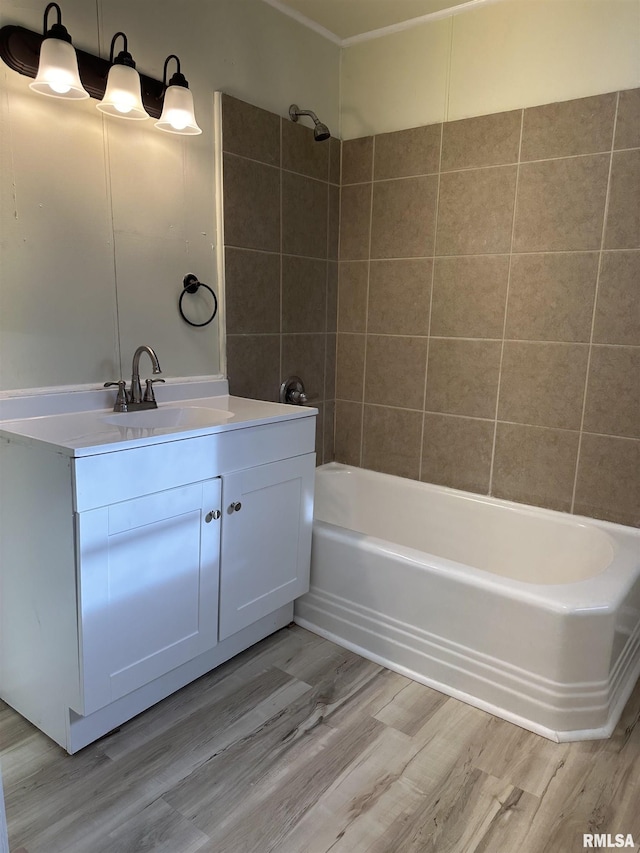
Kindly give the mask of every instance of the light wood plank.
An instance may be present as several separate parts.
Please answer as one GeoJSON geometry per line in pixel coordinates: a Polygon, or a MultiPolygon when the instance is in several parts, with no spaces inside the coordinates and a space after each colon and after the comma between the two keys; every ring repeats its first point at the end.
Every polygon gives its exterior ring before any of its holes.
{"type": "Polygon", "coordinates": [[[320,719],[317,713],[317,695],[313,690],[305,693],[244,738],[237,740],[226,749],[218,751],[212,758],[166,795],[167,801],[194,821],[205,832],[215,831],[220,815],[229,816],[250,791],[252,796],[257,786],[268,786],[275,768],[286,767],[309,756],[317,748],[321,747],[330,730],[320,719]]]}
{"type": "Polygon", "coordinates": [[[485,772],[509,781],[513,785],[539,797],[543,795],[551,780],[565,763],[571,748],[571,744],[557,744],[518,727],[505,725],[503,721],[492,717],[488,722],[485,736],[473,761],[475,767],[485,772]]]}
{"type": "Polygon", "coordinates": [[[355,677],[367,679],[383,671],[383,667],[364,659],[352,652],[326,640],[321,640],[317,645],[309,646],[303,648],[285,664],[281,665],[282,669],[290,675],[316,687],[324,685],[333,693],[340,692],[341,685],[352,682],[355,677]]]}
{"type": "Polygon", "coordinates": [[[0,721],[0,728],[4,741],[4,746],[0,748],[2,770],[4,779],[5,788],[17,786],[24,780],[50,762],[59,760],[60,753],[59,748],[54,742],[15,712],[9,709],[6,717],[0,721]]]}
{"type": "Polygon", "coordinates": [[[0,704],[0,755],[4,777],[11,851],[23,847],[32,853],[330,853],[580,853],[583,832],[630,833],[640,843],[640,683],[632,695],[611,740],[557,745],[391,672],[296,626],[282,630],[123,726],[121,730],[71,757],[8,707],[0,704]]]}
{"type": "Polygon", "coordinates": [[[415,809],[390,825],[369,849],[373,853],[383,853],[391,849],[400,853],[446,853],[450,851],[469,853],[477,848],[479,842],[490,833],[495,835],[495,827],[516,809],[521,807],[521,814],[526,814],[527,805],[531,811],[533,798],[504,782],[468,766],[451,775],[437,795],[423,798],[415,809]],[[524,796],[526,804],[520,805],[524,796]]]}
{"type": "MultiPolygon", "coordinates": [[[[354,844],[370,844],[396,816],[387,794],[401,777],[408,763],[415,755],[418,748],[409,737],[391,728],[386,728],[366,747],[357,761],[350,764],[313,806],[291,830],[278,848],[278,853],[322,853],[330,849],[355,849],[354,844]],[[375,827],[372,833],[369,827],[372,823],[375,827]]],[[[403,808],[407,808],[405,798],[403,808]]]]}
{"type": "MultiPolygon", "coordinates": [[[[158,853],[196,853],[204,850],[209,844],[209,838],[180,815],[165,802],[160,799],[155,801],[110,833],[91,848],[91,853],[158,853]]],[[[87,853],[86,841],[82,840],[75,848],[69,849],[66,853],[87,853]]]]}
{"type": "MultiPolygon", "coordinates": [[[[193,712],[188,725],[177,726],[127,754],[116,763],[103,754],[101,745],[97,744],[72,757],[66,756],[57,773],[54,767],[47,768],[47,775],[37,774],[33,779],[33,785],[16,792],[7,791],[7,809],[16,808],[26,815],[18,828],[21,841],[33,853],[38,853],[37,839],[42,845],[42,853],[50,853],[54,838],[64,851],[79,838],[84,838],[87,845],[105,835],[187,776],[229,742],[231,726],[254,709],[255,705],[283,687],[294,684],[297,691],[301,686],[279,670],[272,670],[250,681],[229,697],[193,712]],[[33,812],[20,806],[24,801],[32,801],[38,804],[33,812]],[[65,810],[65,803],[73,802],[73,811],[65,810]]],[[[286,690],[280,697],[284,707],[292,698],[286,690]]]]}
{"type": "Polygon", "coordinates": [[[559,851],[576,849],[578,838],[582,844],[582,833],[630,833],[640,842],[640,744],[636,738],[635,746],[622,755],[611,752],[597,742],[582,744],[573,744],[565,763],[561,765],[547,787],[522,848],[522,853],[537,853],[541,845],[556,844],[559,851]]]}
{"type": "Polygon", "coordinates": [[[253,647],[241,653],[132,720],[105,741],[105,753],[115,760],[153,739],[190,719],[195,711],[231,696],[239,690],[254,677],[262,676],[272,668],[292,658],[298,650],[309,644],[313,635],[294,626],[277,632],[253,647]]]}
{"type": "Polygon", "coordinates": [[[409,681],[393,698],[374,715],[378,720],[403,732],[410,735],[415,735],[425,724],[449,699],[445,695],[415,682],[409,681]]]}
{"type": "Polygon", "coordinates": [[[370,717],[357,726],[333,729],[323,725],[316,729],[303,750],[298,750],[295,758],[290,754],[287,762],[275,765],[269,774],[249,791],[245,800],[237,804],[231,815],[221,816],[217,826],[207,828],[213,842],[212,849],[233,853],[260,853],[277,850],[288,833],[353,760],[357,760],[360,754],[382,729],[383,725],[370,717]]]}

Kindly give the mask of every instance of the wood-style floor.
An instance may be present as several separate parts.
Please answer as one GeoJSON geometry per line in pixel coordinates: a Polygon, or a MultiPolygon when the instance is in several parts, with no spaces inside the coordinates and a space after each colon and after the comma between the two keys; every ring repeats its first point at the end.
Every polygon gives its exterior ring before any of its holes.
{"type": "Polygon", "coordinates": [[[631,833],[640,850],[640,683],[636,689],[612,739],[557,745],[373,664],[294,625],[281,631],[124,725],[120,731],[70,757],[7,706],[0,703],[0,751],[12,852],[23,846],[29,853],[302,853],[567,853],[583,850],[583,833],[631,833]]]}

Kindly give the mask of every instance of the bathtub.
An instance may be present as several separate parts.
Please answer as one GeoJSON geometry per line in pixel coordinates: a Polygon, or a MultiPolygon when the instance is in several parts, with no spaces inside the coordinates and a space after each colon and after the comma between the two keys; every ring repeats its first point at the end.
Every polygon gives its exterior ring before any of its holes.
{"type": "Polygon", "coordinates": [[[330,463],[317,469],[310,591],[295,603],[296,623],[393,670],[557,742],[609,737],[640,674],[640,530],[330,463]]]}

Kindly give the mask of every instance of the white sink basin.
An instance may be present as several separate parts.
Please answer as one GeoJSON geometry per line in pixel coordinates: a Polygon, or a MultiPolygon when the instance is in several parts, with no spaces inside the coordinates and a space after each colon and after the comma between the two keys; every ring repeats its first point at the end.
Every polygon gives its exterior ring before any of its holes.
{"type": "Polygon", "coordinates": [[[202,428],[218,424],[232,417],[234,413],[227,410],[199,407],[165,407],[167,408],[149,409],[123,413],[117,413],[100,419],[105,423],[122,427],[148,429],[181,428],[189,429],[202,428]]]}

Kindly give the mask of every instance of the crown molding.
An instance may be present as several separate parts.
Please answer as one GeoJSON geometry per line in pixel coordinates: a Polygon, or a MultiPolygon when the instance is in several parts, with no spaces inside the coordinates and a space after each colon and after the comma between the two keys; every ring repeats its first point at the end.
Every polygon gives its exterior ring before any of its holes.
{"type": "Polygon", "coordinates": [[[500,2],[506,2],[506,0],[467,0],[467,2],[414,18],[381,28],[339,40],[341,47],[346,47],[383,37],[411,29],[420,25],[455,16],[479,7],[485,6],[500,2]]]}
{"type": "Polygon", "coordinates": [[[459,5],[448,7],[444,9],[349,37],[343,38],[317,23],[280,0],[262,0],[264,2],[339,46],[343,48],[407,30],[423,24],[458,15],[476,8],[500,2],[506,2],[506,0],[469,0],[459,5]]]}
{"type": "Polygon", "coordinates": [[[300,23],[337,45],[342,46],[343,40],[337,35],[286,4],[277,0],[262,0],[266,3],[284,14],[300,23]]]}

